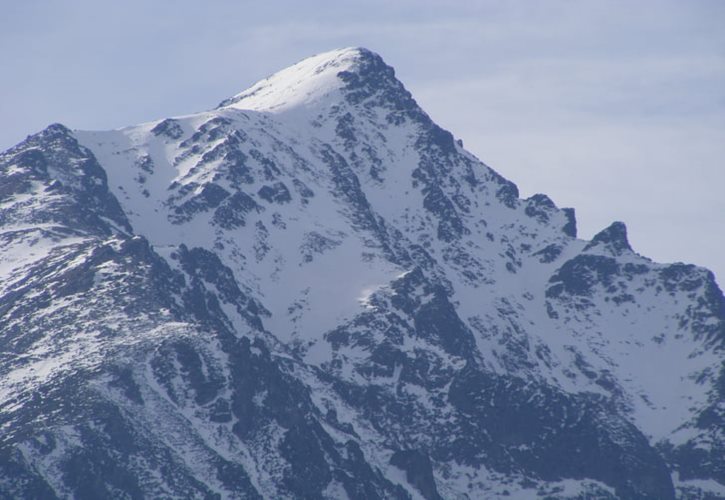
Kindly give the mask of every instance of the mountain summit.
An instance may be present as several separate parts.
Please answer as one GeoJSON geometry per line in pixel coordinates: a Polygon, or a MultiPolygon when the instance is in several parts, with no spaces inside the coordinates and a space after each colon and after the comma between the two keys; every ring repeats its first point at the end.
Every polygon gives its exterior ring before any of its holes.
{"type": "Polygon", "coordinates": [[[354,75],[358,78],[362,75],[373,72],[379,73],[379,77],[389,76],[394,81],[392,68],[388,67],[377,54],[361,48],[347,48],[331,51],[308,58],[261,81],[239,94],[222,102],[219,107],[229,107],[259,111],[278,112],[297,107],[313,107],[323,105],[332,105],[338,100],[347,80],[354,75]],[[320,103],[324,99],[328,99],[328,103],[320,103]],[[348,75],[347,79],[342,75],[348,75]]]}
{"type": "Polygon", "coordinates": [[[710,271],[690,265],[653,263],[630,248],[624,224],[616,222],[589,241],[578,239],[573,208],[560,208],[543,193],[522,200],[515,185],[479,161],[429,118],[378,54],[352,47],[315,56],[267,78],[212,110],[110,131],[74,131],[56,123],[0,155],[0,493],[3,498],[554,498],[725,498],[725,300],[710,271]]]}

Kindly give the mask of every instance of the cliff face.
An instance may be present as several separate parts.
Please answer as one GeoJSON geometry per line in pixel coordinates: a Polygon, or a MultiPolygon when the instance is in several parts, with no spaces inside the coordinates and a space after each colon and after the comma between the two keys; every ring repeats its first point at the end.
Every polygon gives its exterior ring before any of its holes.
{"type": "Polygon", "coordinates": [[[616,222],[589,241],[577,239],[573,209],[560,209],[544,194],[520,200],[516,186],[479,161],[427,116],[379,56],[364,49],[344,49],[309,58],[262,81],[211,111],[105,132],[80,132],[54,124],[0,156],[0,496],[51,498],[489,498],[502,496],[572,498],[716,498],[725,495],[725,367],[725,301],[710,272],[693,266],[657,264],[631,250],[624,225],[616,222]]]}

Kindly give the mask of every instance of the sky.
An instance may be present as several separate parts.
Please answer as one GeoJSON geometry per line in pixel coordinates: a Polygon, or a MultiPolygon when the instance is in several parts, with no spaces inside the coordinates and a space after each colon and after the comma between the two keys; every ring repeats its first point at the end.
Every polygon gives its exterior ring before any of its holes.
{"type": "Polygon", "coordinates": [[[467,149],[518,186],[523,196],[544,192],[560,206],[576,208],[580,236],[588,239],[615,220],[625,221],[634,251],[661,262],[683,261],[707,267],[715,272],[722,289],[725,279],[725,0],[627,0],[468,1],[398,0],[338,1],[142,0],[29,0],[3,3],[0,24],[0,147],[2,151],[51,123],[60,122],[74,129],[108,129],[208,109],[258,80],[305,57],[339,47],[364,46],[380,54],[433,119],[463,141],[467,149]]]}

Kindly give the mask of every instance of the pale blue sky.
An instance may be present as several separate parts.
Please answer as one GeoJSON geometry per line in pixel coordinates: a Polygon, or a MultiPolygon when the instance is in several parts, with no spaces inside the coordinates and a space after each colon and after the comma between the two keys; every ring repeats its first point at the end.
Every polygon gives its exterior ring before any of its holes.
{"type": "Polygon", "coordinates": [[[224,1],[5,1],[0,19],[0,150],[55,121],[73,128],[106,129],[210,108],[261,78],[309,55],[343,46],[365,46],[381,54],[432,117],[465,141],[466,147],[520,187],[523,195],[546,192],[561,206],[576,207],[581,235],[588,238],[614,220],[626,221],[634,249],[656,260],[691,262],[711,268],[725,282],[725,1],[441,1],[426,0],[266,2],[224,1]]]}

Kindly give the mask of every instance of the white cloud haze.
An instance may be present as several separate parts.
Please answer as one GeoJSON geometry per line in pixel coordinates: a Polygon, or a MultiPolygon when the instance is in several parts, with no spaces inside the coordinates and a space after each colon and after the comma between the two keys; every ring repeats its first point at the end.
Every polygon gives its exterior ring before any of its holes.
{"type": "Polygon", "coordinates": [[[39,1],[5,2],[0,19],[0,148],[6,148],[55,121],[75,129],[105,129],[206,109],[272,72],[309,55],[341,46],[365,46],[380,53],[431,116],[465,142],[465,146],[519,186],[524,196],[544,191],[561,206],[575,206],[581,235],[588,238],[614,220],[626,221],[634,249],[656,260],[691,262],[711,268],[725,284],[725,32],[725,2],[713,1],[479,1],[377,1],[349,2],[129,1],[39,1]]]}

